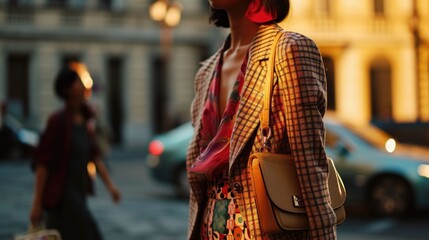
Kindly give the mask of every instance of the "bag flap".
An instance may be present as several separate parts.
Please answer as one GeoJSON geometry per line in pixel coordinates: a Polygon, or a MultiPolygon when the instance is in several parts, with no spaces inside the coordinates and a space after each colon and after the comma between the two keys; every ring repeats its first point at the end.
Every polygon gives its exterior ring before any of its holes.
{"type": "MultiPolygon", "coordinates": [[[[267,192],[271,200],[277,207],[286,211],[298,213],[305,213],[305,206],[297,206],[296,201],[302,201],[302,194],[300,189],[294,161],[291,155],[266,153],[255,153],[252,157],[258,159],[264,180],[267,192]]],[[[337,174],[336,170],[331,159],[329,159],[329,187],[333,210],[343,206],[346,198],[345,189],[343,183],[337,174]]]]}

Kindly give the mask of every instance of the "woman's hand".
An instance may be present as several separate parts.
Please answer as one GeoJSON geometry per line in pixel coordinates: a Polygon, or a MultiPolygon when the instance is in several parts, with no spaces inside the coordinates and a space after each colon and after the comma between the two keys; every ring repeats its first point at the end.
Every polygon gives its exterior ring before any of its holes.
{"type": "Polygon", "coordinates": [[[30,221],[33,226],[38,226],[42,221],[43,214],[42,197],[47,176],[47,168],[42,165],[40,165],[36,167],[36,178],[35,183],[34,198],[32,203],[32,207],[30,213],[30,221]]]}
{"type": "Polygon", "coordinates": [[[117,189],[115,185],[111,184],[112,185],[109,185],[108,189],[111,195],[112,199],[113,202],[115,203],[119,203],[121,200],[121,194],[118,189],[117,189]]]}
{"type": "Polygon", "coordinates": [[[39,204],[33,204],[30,214],[30,221],[33,226],[37,226],[41,223],[43,214],[43,209],[41,205],[39,204]]]}

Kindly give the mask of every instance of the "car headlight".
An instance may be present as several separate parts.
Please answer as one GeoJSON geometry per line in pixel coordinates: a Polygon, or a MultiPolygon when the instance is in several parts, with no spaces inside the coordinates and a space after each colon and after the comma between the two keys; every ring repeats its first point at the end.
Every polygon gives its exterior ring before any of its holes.
{"type": "Polygon", "coordinates": [[[418,168],[418,174],[423,177],[428,178],[429,178],[429,165],[425,164],[421,164],[418,168]]]}

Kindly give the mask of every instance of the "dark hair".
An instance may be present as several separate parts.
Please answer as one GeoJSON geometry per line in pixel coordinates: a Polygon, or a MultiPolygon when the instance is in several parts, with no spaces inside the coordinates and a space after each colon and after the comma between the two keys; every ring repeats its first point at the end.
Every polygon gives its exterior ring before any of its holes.
{"type": "MultiPolygon", "coordinates": [[[[264,9],[268,12],[278,17],[271,22],[278,23],[284,20],[288,16],[290,8],[290,0],[261,0],[261,7],[266,8],[264,9]]],[[[209,22],[214,24],[215,26],[229,28],[229,21],[228,16],[226,11],[222,9],[215,9],[210,6],[210,13],[209,22]]]]}
{"type": "Polygon", "coordinates": [[[73,70],[68,66],[66,66],[59,72],[55,80],[54,86],[54,90],[57,96],[63,100],[67,100],[68,98],[67,93],[67,89],[69,89],[75,81],[80,80],[80,78],[77,72],[73,70]]]}

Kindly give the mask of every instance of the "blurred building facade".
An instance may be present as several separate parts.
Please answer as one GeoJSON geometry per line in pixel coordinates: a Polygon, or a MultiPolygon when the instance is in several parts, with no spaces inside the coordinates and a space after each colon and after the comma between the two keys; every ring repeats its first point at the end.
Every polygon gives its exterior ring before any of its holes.
{"type": "MultiPolygon", "coordinates": [[[[56,74],[63,64],[70,60],[77,59],[86,63],[95,81],[95,88],[93,99],[105,114],[113,130],[116,142],[128,145],[144,145],[152,134],[163,131],[189,119],[189,106],[193,97],[193,78],[200,62],[216,50],[224,38],[224,32],[208,25],[208,0],[179,0],[183,7],[181,22],[173,31],[168,64],[162,59],[162,26],[150,19],[148,12],[151,1],[131,0],[0,0],[0,100],[7,99],[14,110],[28,120],[42,128],[49,114],[60,106],[52,90],[52,85],[56,74]]],[[[281,24],[285,29],[303,33],[316,41],[324,57],[328,79],[329,108],[345,119],[360,124],[371,122],[429,122],[429,0],[291,0],[292,6],[291,16],[281,24]]]]}
{"type": "Polygon", "coordinates": [[[316,41],[322,52],[327,70],[328,82],[329,109],[334,110],[336,114],[345,119],[358,124],[366,124],[370,122],[429,122],[429,1],[423,0],[302,0],[293,2],[292,14],[283,24],[284,28],[297,31],[306,34],[316,41]]]}
{"type": "Polygon", "coordinates": [[[216,48],[221,37],[213,28],[208,28],[208,1],[180,0],[183,7],[181,23],[173,30],[170,41],[175,45],[170,48],[168,65],[162,58],[162,26],[151,20],[148,13],[151,1],[131,0],[0,0],[0,100],[6,99],[13,112],[42,129],[50,112],[60,107],[60,103],[53,93],[53,81],[60,68],[70,60],[80,60],[87,64],[95,83],[94,93],[92,99],[106,116],[113,130],[115,142],[127,145],[143,145],[152,134],[162,131],[189,119],[189,108],[193,95],[193,78],[201,60],[207,57],[216,48]]]}

